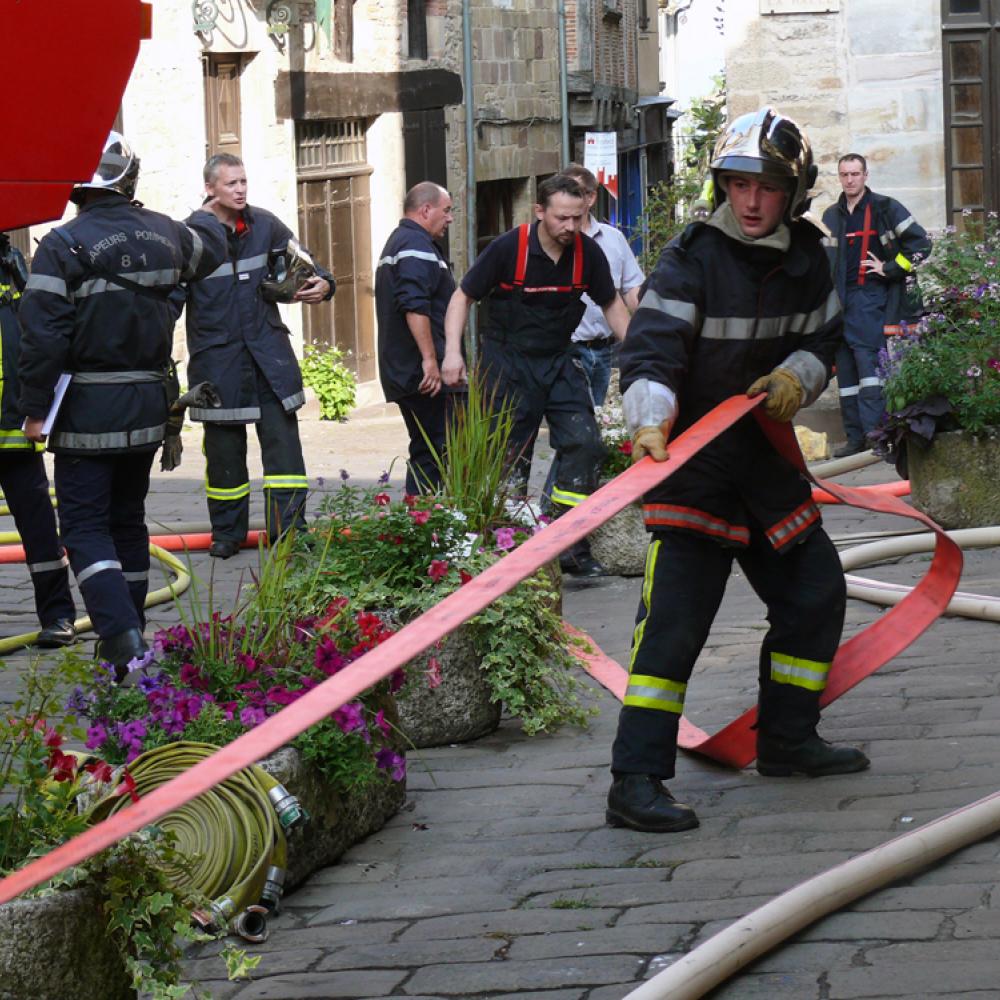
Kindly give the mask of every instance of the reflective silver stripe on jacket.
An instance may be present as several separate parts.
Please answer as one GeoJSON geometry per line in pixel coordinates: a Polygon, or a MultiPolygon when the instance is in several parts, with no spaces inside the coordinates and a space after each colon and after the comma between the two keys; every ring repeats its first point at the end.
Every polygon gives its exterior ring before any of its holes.
{"type": "Polygon", "coordinates": [[[183,273],[182,278],[189,279],[195,275],[203,253],[204,247],[203,242],[199,234],[189,226],[186,226],[193,239],[192,253],[187,265],[183,273]]]}
{"type": "Polygon", "coordinates": [[[76,574],[77,585],[80,585],[91,577],[103,571],[110,570],[121,570],[121,562],[114,560],[104,560],[91,564],[76,574]]]}
{"type": "Polygon", "coordinates": [[[809,313],[799,313],[756,319],[752,317],[705,317],[701,331],[702,338],[725,340],[776,339],[791,332],[806,334],[814,332],[833,319],[840,310],[839,298],[832,290],[824,303],[809,313]]]}
{"type": "Polygon", "coordinates": [[[36,273],[31,273],[26,284],[26,290],[33,290],[49,292],[60,296],[64,298],[68,298],[68,292],[65,280],[54,276],[36,273]]]}
{"type": "Polygon", "coordinates": [[[652,290],[647,290],[639,304],[639,309],[648,308],[657,310],[667,315],[685,322],[696,329],[699,321],[699,312],[697,306],[692,303],[674,299],[665,299],[652,290]]]}
{"type": "Polygon", "coordinates": [[[300,391],[287,397],[281,401],[283,407],[286,412],[290,412],[304,405],[306,401],[304,391],[300,391]]]}
{"type": "Polygon", "coordinates": [[[232,277],[235,268],[236,273],[245,273],[266,266],[269,254],[265,253],[246,258],[240,259],[235,262],[227,260],[220,265],[203,280],[207,280],[222,277],[232,277]]]}
{"type": "MultiPolygon", "coordinates": [[[[124,279],[144,287],[172,286],[176,285],[181,276],[179,270],[175,268],[166,268],[149,271],[137,272],[123,272],[120,276],[124,279]]],[[[132,290],[103,278],[96,278],[82,282],[78,289],[74,293],[74,299],[107,292],[131,291],[132,290]]]]}
{"type": "Polygon", "coordinates": [[[377,266],[387,265],[393,266],[400,260],[404,258],[413,258],[435,262],[443,269],[448,270],[447,264],[442,259],[432,252],[415,250],[402,250],[394,256],[389,256],[379,259],[377,266]]]}
{"type": "Polygon", "coordinates": [[[192,407],[187,411],[191,419],[205,422],[256,421],[260,419],[261,413],[259,407],[253,407],[226,409],[199,408],[192,407]]]}
{"type": "Polygon", "coordinates": [[[144,582],[148,580],[149,576],[148,571],[127,571],[122,573],[124,578],[127,582],[144,582]]]}
{"type": "Polygon", "coordinates": [[[165,379],[167,373],[149,370],[143,371],[84,372],[72,374],[72,382],[78,384],[123,384],[161,382],[165,379]]]}
{"type": "Polygon", "coordinates": [[[59,570],[64,568],[69,565],[68,557],[64,554],[60,559],[50,561],[27,564],[30,574],[37,574],[59,570]]]}
{"type": "Polygon", "coordinates": [[[838,245],[838,238],[835,236],[825,236],[821,238],[821,244],[825,247],[836,248],[838,245]]]}
{"type": "Polygon", "coordinates": [[[823,362],[813,353],[803,350],[798,350],[789,355],[778,367],[792,371],[798,378],[803,390],[803,406],[811,405],[822,393],[826,386],[828,379],[827,369],[823,362]]]}
{"type": "Polygon", "coordinates": [[[897,237],[901,236],[909,228],[916,224],[915,218],[911,215],[910,215],[897,224],[893,230],[897,237]]]}
{"type": "Polygon", "coordinates": [[[55,432],[51,437],[51,446],[73,450],[104,450],[134,447],[162,441],[165,431],[165,423],[151,427],[142,428],[131,431],[95,433],[55,432]]]}

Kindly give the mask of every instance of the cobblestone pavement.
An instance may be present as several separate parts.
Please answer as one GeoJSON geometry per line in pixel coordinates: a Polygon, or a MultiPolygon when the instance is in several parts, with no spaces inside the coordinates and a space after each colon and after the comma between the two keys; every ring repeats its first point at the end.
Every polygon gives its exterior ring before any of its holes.
{"type": "MultiPolygon", "coordinates": [[[[494,1000],[616,1000],[732,921],[806,878],[1000,788],[1000,669],[996,625],[943,618],[906,652],[825,710],[822,733],[863,747],[873,760],[868,773],[820,779],[763,779],[752,770],[734,772],[682,754],[672,791],[698,809],[700,829],[663,837],[609,828],[602,821],[617,703],[603,688],[590,687],[599,714],[588,729],[528,739],[509,718],[494,735],[474,743],[410,754],[407,805],[383,830],[351,849],[337,866],[318,872],[283,903],[253,983],[220,983],[218,961],[197,957],[188,967],[221,1000],[305,998],[490,998],[494,1000]]],[[[928,871],[882,890],[815,924],[711,994],[713,1000],[846,1000],[850,998],[1000,998],[995,938],[1000,934],[1000,843],[993,838],[961,851],[928,871]]],[[[753,702],[763,610],[742,579],[735,575],[691,686],[688,714],[696,724],[713,731],[753,702]]],[[[388,408],[368,408],[351,427],[304,422],[310,474],[334,480],[341,465],[360,476],[377,477],[388,455],[403,451],[401,425],[388,408]]],[[[564,614],[620,663],[626,660],[639,580],[611,578],[564,588],[564,614]]],[[[157,477],[150,508],[165,519],[193,521],[204,517],[197,444],[190,442],[181,478],[157,477]]],[[[224,608],[257,557],[248,552],[218,567],[196,554],[193,569],[207,579],[214,569],[217,603],[224,608]]],[[[1000,554],[987,550],[967,553],[962,590],[1000,592],[1000,554]]],[[[4,568],[4,630],[32,624],[24,571],[4,568]]],[[[904,527],[899,521],[834,509],[824,515],[831,535],[904,527]]],[[[916,580],[928,566],[925,557],[912,557],[867,573],[896,583],[916,580]]],[[[854,600],[849,604],[847,634],[853,634],[881,612],[854,600]]],[[[843,481],[874,481],[877,473],[865,471],[843,481]]],[[[156,625],[176,614],[167,607],[152,616],[156,625]]],[[[12,687],[1,677],[0,702],[12,687]]]]}

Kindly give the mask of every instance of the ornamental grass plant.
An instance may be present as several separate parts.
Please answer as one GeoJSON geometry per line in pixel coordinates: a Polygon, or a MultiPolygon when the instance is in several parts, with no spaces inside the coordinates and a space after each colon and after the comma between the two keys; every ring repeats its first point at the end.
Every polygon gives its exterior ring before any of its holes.
{"type": "Polygon", "coordinates": [[[917,323],[905,326],[902,335],[891,337],[880,357],[879,374],[884,383],[886,414],[882,425],[871,436],[876,452],[889,460],[899,460],[906,444],[928,445],[936,433],[960,429],[976,434],[1000,423],[1000,284],[997,267],[1000,260],[1000,225],[994,214],[980,221],[965,214],[961,230],[951,226],[936,238],[932,257],[918,268],[926,313],[917,323]]]}

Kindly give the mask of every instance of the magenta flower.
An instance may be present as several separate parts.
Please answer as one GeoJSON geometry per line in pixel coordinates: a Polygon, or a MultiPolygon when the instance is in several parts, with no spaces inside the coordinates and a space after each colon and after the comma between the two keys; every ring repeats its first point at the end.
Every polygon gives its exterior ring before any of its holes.
{"type": "Polygon", "coordinates": [[[405,682],[406,678],[405,672],[401,669],[396,669],[389,677],[389,681],[390,693],[394,694],[402,688],[405,682]]]}
{"type": "Polygon", "coordinates": [[[391,501],[390,494],[382,492],[375,495],[374,500],[375,503],[380,506],[385,506],[390,504],[391,501]]]}
{"type": "Polygon", "coordinates": [[[316,668],[328,676],[332,676],[344,667],[347,661],[334,642],[328,638],[324,638],[316,647],[314,658],[316,668]]]}
{"type": "Polygon", "coordinates": [[[376,752],[375,757],[376,763],[379,768],[390,773],[393,780],[398,781],[404,780],[406,773],[406,763],[405,758],[389,748],[385,747],[376,752]]]}
{"type": "Polygon", "coordinates": [[[515,548],[514,534],[514,530],[511,526],[502,528],[494,529],[496,551],[507,551],[515,548]]]}
{"type": "Polygon", "coordinates": [[[376,712],[375,721],[376,725],[387,739],[391,733],[391,727],[386,719],[384,710],[380,709],[376,712]]]}
{"type": "Polygon", "coordinates": [[[430,517],[430,512],[425,510],[411,510],[409,513],[415,524],[419,525],[423,525],[427,523],[430,517]]]}
{"type": "Polygon", "coordinates": [[[439,687],[442,682],[441,664],[435,656],[431,656],[428,661],[427,672],[428,686],[432,689],[439,687]]]}
{"type": "Polygon", "coordinates": [[[988,367],[989,367],[996,371],[1000,372],[1000,359],[994,358],[990,358],[987,362],[988,367]]]}
{"type": "Polygon", "coordinates": [[[363,713],[363,706],[358,702],[350,702],[337,709],[332,713],[332,717],[341,730],[345,733],[349,733],[365,729],[363,713]]]}

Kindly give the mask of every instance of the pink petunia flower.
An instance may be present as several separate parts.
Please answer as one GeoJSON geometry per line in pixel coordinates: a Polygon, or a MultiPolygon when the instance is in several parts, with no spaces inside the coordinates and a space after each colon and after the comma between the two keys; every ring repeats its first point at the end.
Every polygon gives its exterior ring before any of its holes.
{"type": "Polygon", "coordinates": [[[434,582],[438,582],[448,575],[449,569],[449,562],[446,560],[432,560],[427,570],[427,574],[434,582]]]}

